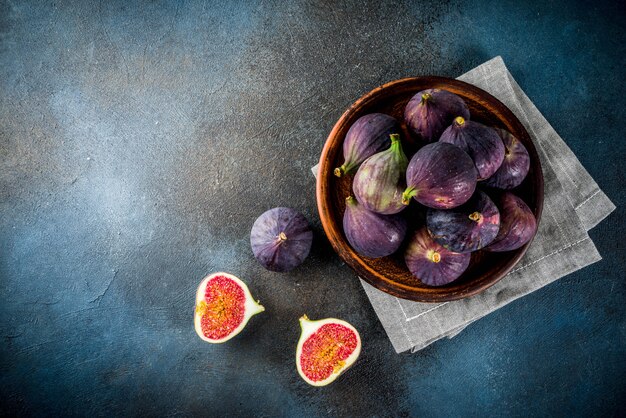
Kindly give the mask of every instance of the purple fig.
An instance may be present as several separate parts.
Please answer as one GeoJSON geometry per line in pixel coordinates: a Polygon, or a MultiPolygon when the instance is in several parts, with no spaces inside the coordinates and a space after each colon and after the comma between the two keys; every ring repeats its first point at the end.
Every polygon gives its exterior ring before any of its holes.
{"type": "Polygon", "coordinates": [[[490,177],[485,182],[485,184],[492,187],[502,189],[511,189],[520,185],[528,173],[530,165],[530,158],[527,150],[523,144],[514,136],[510,132],[498,128],[494,128],[504,143],[505,149],[504,159],[498,170],[490,177]]]}
{"type": "Polygon", "coordinates": [[[358,253],[364,256],[372,258],[385,257],[397,251],[405,237],[407,226],[405,219],[399,215],[383,215],[372,212],[363,207],[356,199],[351,196],[346,199],[346,207],[343,219],[343,227],[345,235],[353,249],[358,253]]]}
{"type": "Polygon", "coordinates": [[[272,271],[283,272],[291,270],[301,264],[308,255],[312,244],[313,234],[305,217],[293,209],[284,207],[278,207],[266,211],[256,219],[251,230],[250,241],[254,255],[265,268],[272,271]]]}
{"type": "Polygon", "coordinates": [[[500,228],[498,233],[490,245],[484,249],[495,252],[511,251],[519,248],[531,240],[535,235],[537,228],[537,224],[536,219],[533,213],[523,200],[509,192],[506,192],[496,200],[500,213],[500,228]]]}
{"type": "Polygon", "coordinates": [[[445,90],[437,89],[427,89],[419,92],[410,100],[405,108],[404,117],[408,127],[420,137],[424,141],[429,143],[437,141],[446,128],[450,125],[455,117],[460,116],[466,119],[470,119],[470,113],[468,108],[464,101],[458,96],[445,90]]]}
{"type": "Polygon", "coordinates": [[[423,147],[412,157],[406,172],[406,179],[407,187],[403,194],[402,203],[408,205],[412,197],[425,206],[440,209],[449,209],[465,203],[473,195],[477,181],[477,171],[473,162],[469,155],[459,148],[446,143],[436,142],[423,147]]]}
{"type": "Polygon", "coordinates": [[[404,255],[406,264],[411,273],[423,283],[430,286],[439,286],[447,284],[457,279],[467,268],[469,264],[471,256],[469,253],[462,254],[453,252],[445,248],[433,240],[424,226],[415,232],[411,238],[404,255]]]}
{"type": "Polygon", "coordinates": [[[406,207],[402,204],[402,193],[404,189],[404,175],[408,162],[407,158],[402,149],[399,134],[391,134],[391,147],[366,159],[359,168],[353,180],[353,191],[358,201],[368,210],[381,214],[391,214],[398,213],[406,207]]]}
{"type": "Polygon", "coordinates": [[[495,173],[502,163],[505,151],[503,142],[493,128],[488,127],[477,122],[469,121],[462,117],[457,117],[452,124],[442,134],[439,141],[455,145],[467,152],[474,162],[478,171],[479,180],[486,179],[495,173]]]}
{"type": "Polygon", "coordinates": [[[483,191],[478,191],[467,203],[451,210],[437,210],[429,209],[426,216],[426,222],[428,230],[435,241],[454,252],[466,253],[478,250],[486,246],[492,242],[498,233],[500,222],[500,217],[498,209],[491,199],[483,191]]]}
{"type": "Polygon", "coordinates": [[[390,144],[390,134],[399,132],[399,126],[396,119],[388,115],[377,113],[373,113],[362,116],[353,123],[346,135],[343,145],[343,149],[344,163],[339,167],[335,168],[334,173],[337,177],[353,172],[364,160],[373,155],[388,148],[390,144]]]}

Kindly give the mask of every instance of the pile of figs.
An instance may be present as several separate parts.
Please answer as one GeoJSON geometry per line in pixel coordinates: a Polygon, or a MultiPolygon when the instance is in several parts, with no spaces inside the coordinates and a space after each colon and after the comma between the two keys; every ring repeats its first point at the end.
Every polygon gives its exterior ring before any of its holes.
{"type": "Polygon", "coordinates": [[[343,144],[344,163],[333,171],[337,177],[352,176],[352,196],[347,196],[342,228],[350,245],[361,257],[378,258],[402,252],[409,271],[426,286],[441,286],[458,279],[469,266],[472,252],[481,250],[495,252],[511,251],[520,248],[535,236],[537,222],[531,209],[515,192],[528,173],[530,165],[529,153],[522,143],[508,131],[471,120],[470,109],[461,97],[442,89],[428,89],[417,93],[406,105],[402,122],[382,113],[372,113],[361,117],[350,127],[343,144]],[[403,149],[402,124],[421,146],[409,160],[403,149]],[[410,204],[424,210],[405,210],[410,204]]]}

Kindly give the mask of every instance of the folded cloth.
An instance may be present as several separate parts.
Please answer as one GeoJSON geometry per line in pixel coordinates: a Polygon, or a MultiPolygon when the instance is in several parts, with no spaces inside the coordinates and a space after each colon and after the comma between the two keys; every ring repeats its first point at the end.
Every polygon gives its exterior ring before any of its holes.
{"type": "MultiPolygon", "coordinates": [[[[432,304],[415,302],[397,298],[378,290],[361,280],[362,285],[396,352],[417,351],[442,338],[455,336],[469,324],[518,298],[528,294],[566,275],[600,260],[600,256],[586,231],[596,225],[616,208],[602,191],[570,149],[523,92],[506,67],[502,59],[498,56],[457,78],[472,84],[492,94],[509,108],[526,128],[537,148],[543,168],[545,191],[544,206],[538,232],[525,255],[509,274],[493,286],[477,295],[457,301],[432,304]]],[[[312,171],[317,174],[316,166],[312,171]]]]}

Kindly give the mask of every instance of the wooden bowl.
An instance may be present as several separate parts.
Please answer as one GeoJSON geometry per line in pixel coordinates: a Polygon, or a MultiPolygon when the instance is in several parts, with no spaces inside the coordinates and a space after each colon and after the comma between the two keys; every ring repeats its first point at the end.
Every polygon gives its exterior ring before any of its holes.
{"type": "MultiPolygon", "coordinates": [[[[424,285],[408,271],[403,258],[404,247],[391,256],[375,259],[364,257],[356,253],[348,243],[343,232],[342,222],[345,205],[345,198],[351,194],[353,175],[338,178],[333,175],[333,169],[343,163],[342,144],[348,129],[360,117],[366,114],[376,112],[388,114],[402,122],[404,109],[408,101],[419,91],[430,88],[444,89],[461,96],[470,108],[471,119],[487,125],[507,129],[524,144],[530,155],[530,171],[523,183],[512,191],[525,201],[539,221],[543,204],[543,177],[539,157],[530,137],[521,123],[508,108],[490,94],[468,83],[441,77],[428,76],[402,79],[390,82],[371,91],[355,102],[341,117],[333,128],[324,146],[320,159],[316,190],[318,209],[323,227],[332,246],[342,259],[356,271],[359,276],[378,289],[398,297],[423,302],[438,302],[456,300],[476,294],[491,286],[503,277],[519,262],[530,243],[515,251],[496,253],[481,251],[473,253],[469,267],[459,279],[445,286],[435,287],[424,285]]],[[[420,145],[403,123],[403,147],[409,159],[420,145]]],[[[424,223],[423,209],[414,200],[407,209],[415,212],[408,219],[418,219],[410,228],[415,229],[424,223]]]]}

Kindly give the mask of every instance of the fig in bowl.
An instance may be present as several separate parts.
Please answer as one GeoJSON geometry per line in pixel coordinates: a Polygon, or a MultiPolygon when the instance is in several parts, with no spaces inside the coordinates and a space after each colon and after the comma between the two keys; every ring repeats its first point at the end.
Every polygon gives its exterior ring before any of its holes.
{"type": "Polygon", "coordinates": [[[438,140],[442,133],[450,124],[454,118],[460,116],[466,119],[470,119],[470,112],[468,107],[461,97],[448,91],[441,89],[426,89],[415,94],[407,104],[404,111],[404,119],[408,127],[424,142],[430,143],[438,140]]]}
{"type": "Polygon", "coordinates": [[[510,251],[518,249],[533,238],[537,229],[537,223],[535,217],[529,207],[523,200],[509,192],[505,192],[496,199],[500,214],[500,228],[498,233],[490,245],[486,247],[486,250],[496,252],[510,251]]]}
{"type": "Polygon", "coordinates": [[[429,209],[426,218],[427,227],[433,239],[444,247],[455,252],[464,253],[476,251],[490,244],[495,238],[498,232],[500,223],[500,215],[498,209],[492,200],[483,191],[478,191],[467,203],[451,210],[441,210],[429,209]]]}
{"type": "Polygon", "coordinates": [[[425,206],[440,209],[450,209],[465,203],[473,195],[477,181],[477,171],[473,162],[469,155],[459,148],[450,144],[439,142],[423,146],[412,158],[406,172],[406,180],[407,186],[402,195],[402,203],[407,206],[412,198],[425,206]]]}
{"type": "Polygon", "coordinates": [[[349,196],[346,200],[346,208],[344,213],[343,224],[344,232],[348,241],[354,250],[361,255],[372,258],[384,257],[392,254],[397,251],[405,237],[407,226],[405,219],[398,214],[392,215],[382,215],[368,210],[364,207],[353,197],[349,196]]]}
{"type": "Polygon", "coordinates": [[[413,234],[407,246],[404,256],[405,262],[410,272],[423,283],[430,286],[441,286],[449,283],[457,279],[467,268],[469,264],[471,256],[469,253],[457,253],[449,250],[433,240],[426,227],[422,227],[413,234]]]}
{"type": "Polygon", "coordinates": [[[343,144],[343,151],[344,161],[342,165],[334,169],[335,176],[340,177],[355,172],[359,165],[365,160],[371,156],[388,148],[391,142],[390,135],[395,133],[399,133],[399,126],[396,119],[388,115],[380,113],[373,113],[362,116],[350,127],[343,144]]]}
{"type": "Polygon", "coordinates": [[[501,165],[495,173],[484,182],[488,186],[500,189],[511,189],[520,185],[527,175],[530,167],[530,158],[526,147],[512,134],[504,129],[494,128],[495,132],[499,135],[503,142],[505,149],[504,159],[501,165]]]}
{"type": "Polygon", "coordinates": [[[404,189],[404,174],[408,164],[408,160],[402,148],[399,134],[391,134],[391,146],[386,150],[369,157],[359,168],[353,180],[353,189],[355,197],[368,210],[382,214],[394,214],[402,211],[405,207],[402,202],[402,193],[404,189]]]}
{"type": "Polygon", "coordinates": [[[476,166],[478,173],[479,180],[483,180],[488,178],[493,175],[503,162],[505,151],[504,144],[494,129],[477,122],[467,120],[460,116],[455,119],[451,126],[446,129],[441,136],[440,142],[449,143],[459,147],[469,154],[476,166]]]}

